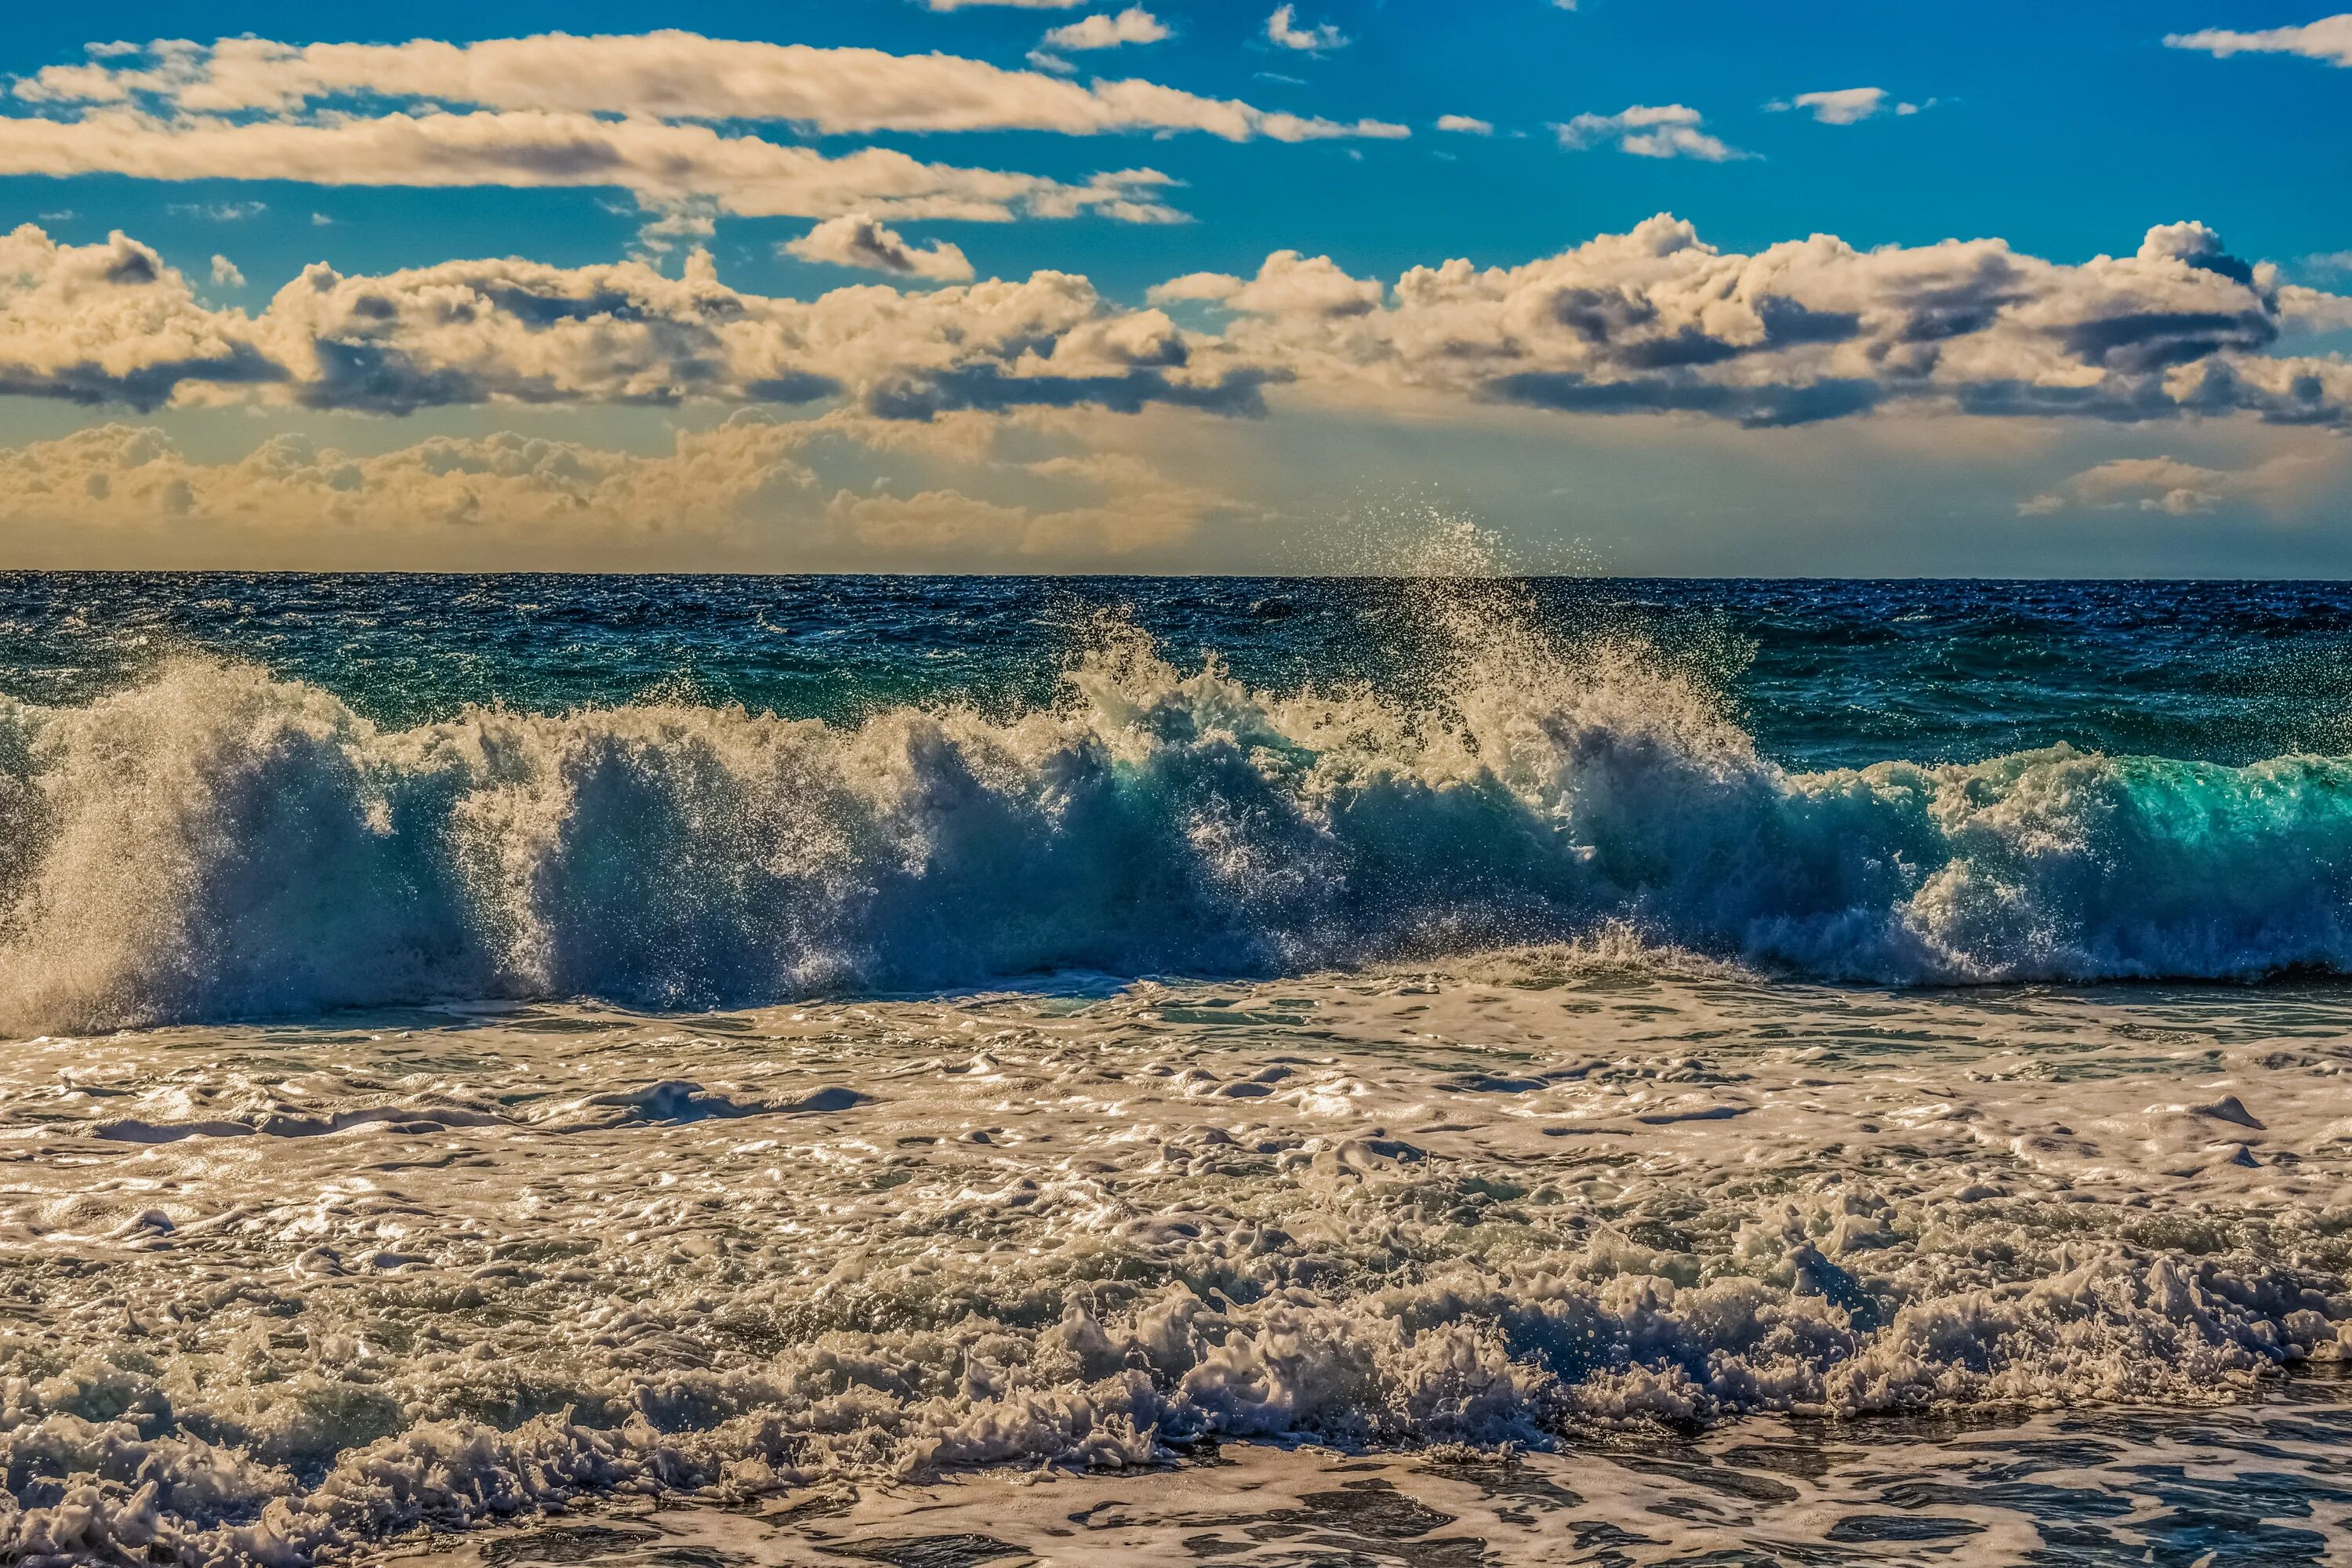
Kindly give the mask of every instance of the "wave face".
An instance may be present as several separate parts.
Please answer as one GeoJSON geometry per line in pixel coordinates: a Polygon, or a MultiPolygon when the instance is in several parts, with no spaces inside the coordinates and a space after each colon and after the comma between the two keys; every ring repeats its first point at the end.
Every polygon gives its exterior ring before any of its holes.
{"type": "Polygon", "coordinates": [[[1792,772],[1766,760],[1710,690],[1637,643],[1539,635],[1492,595],[1432,598],[1429,676],[1417,700],[1361,687],[1255,689],[1212,658],[1187,674],[1128,628],[1107,626],[1048,704],[993,717],[960,706],[890,707],[849,723],[650,702],[542,715],[480,706],[410,728],[378,726],[325,690],[231,661],[181,658],[142,684],[77,706],[0,705],[0,1026],[56,1031],[451,998],[593,996],[657,1007],[739,1005],[823,991],[957,988],[1050,971],[1259,976],[1590,937],[1604,929],[1796,977],[1907,984],[2168,977],[2236,980],[2352,966],[2352,760],[2293,755],[2237,766],[2042,749],[1972,763],[1792,772]]]}

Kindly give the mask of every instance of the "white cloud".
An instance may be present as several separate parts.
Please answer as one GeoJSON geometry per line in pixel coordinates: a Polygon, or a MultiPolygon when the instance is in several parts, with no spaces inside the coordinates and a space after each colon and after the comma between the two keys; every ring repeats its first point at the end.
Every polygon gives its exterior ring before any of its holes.
{"type": "Polygon", "coordinates": [[[973,277],[973,268],[960,247],[940,239],[926,248],[914,246],[868,214],[847,215],[818,225],[806,235],[784,244],[780,249],[800,259],[881,271],[940,281],[962,281],[973,277]]]}
{"type": "Polygon", "coordinates": [[[2308,24],[2255,31],[2209,29],[2185,34],[2168,35],[2164,41],[2168,47],[2210,53],[2220,58],[2242,53],[2287,53],[2342,67],[2352,67],[2352,13],[2336,15],[2308,24]]]}
{"type": "Polygon", "coordinates": [[[402,113],[312,123],[200,116],[166,120],[128,110],[104,110],[73,120],[0,119],[0,174],[61,176],[101,173],[163,181],[269,177],[321,185],[469,186],[621,188],[665,213],[688,198],[707,197],[735,216],[829,217],[863,210],[891,216],[1000,221],[1022,215],[1054,218],[1090,211],[1127,221],[1168,221],[1177,216],[1154,194],[1171,182],[1149,168],[1098,174],[1083,186],[1030,174],[924,163],[895,150],[869,147],[831,159],[812,149],[646,119],[608,120],[576,112],[501,111],[402,113]]]}
{"type": "MultiPolygon", "coordinates": [[[[143,406],[243,398],[399,414],[431,405],[494,403],[844,403],[882,417],[923,420],[953,411],[1090,405],[1131,411],[1154,403],[1249,413],[1271,372],[1240,363],[1212,340],[1186,336],[1158,310],[1123,311],[1103,300],[1085,279],[1055,272],[911,292],[869,284],[801,300],[749,294],[721,285],[706,252],[688,256],[683,278],[668,278],[640,260],[569,269],[514,259],[454,262],[377,277],[346,277],[319,263],[279,289],[260,314],[205,309],[185,278],[148,247],[118,234],[102,246],[62,246],[29,225],[0,238],[0,392],[143,406]]],[[[937,248],[913,254],[941,268],[950,259],[937,248]]]]}
{"type": "Polygon", "coordinates": [[[1759,426],[1798,424],[1896,408],[2004,416],[2084,416],[2126,422],[2247,412],[2283,424],[2352,427],[2352,362],[2273,353],[2293,310],[2313,310],[2281,289],[2274,272],[2232,258],[2202,225],[2152,229],[2135,254],[2063,266],[2016,252],[1999,239],[1860,251],[1828,235],[1776,245],[1748,256],[1706,246],[1689,225],[1664,216],[1517,268],[1478,269],[1464,259],[1408,270],[1385,291],[1331,265],[1278,252],[1255,279],[1200,273],[1162,285],[1155,299],[1216,300],[1240,314],[1219,336],[1224,350],[1296,384],[1294,395],[1362,400],[1431,392],[1569,412],[1690,414],[1759,426]]]}
{"type": "MultiPolygon", "coordinates": [[[[2352,318],[2352,299],[2284,284],[2273,268],[2233,258],[2201,224],[2160,226],[2131,253],[2063,265],[2020,253],[1998,239],[1860,250],[1824,234],[1742,255],[1706,246],[1689,225],[1664,216],[1518,267],[1479,269],[1464,258],[1407,270],[1391,283],[1353,276],[1331,258],[1276,251],[1251,275],[1196,272],[1152,289],[1149,302],[1213,301],[1226,315],[1217,331],[1186,331],[1158,308],[1122,309],[1065,272],[910,290],[867,283],[799,300],[730,289],[698,250],[674,279],[638,260],[567,269],[518,259],[457,261],[371,279],[311,266],[257,312],[208,307],[155,251],[119,234],[99,246],[63,246],[29,224],[0,238],[0,392],[140,406],[243,400],[398,414],[432,405],[500,403],[828,404],[875,420],[922,421],[1030,410],[1177,408],[1256,415],[1270,386],[1291,398],[1376,405],[1435,398],[1580,413],[1668,413],[1777,426],[1895,410],[2137,422],[2242,415],[2284,425],[2352,430],[2352,361],[2280,352],[2290,332],[2352,318]]],[[[917,250],[878,225],[834,226],[824,246],[946,271],[947,247],[917,250]]]]}
{"type": "Polygon", "coordinates": [[[1461,114],[1446,114],[1439,117],[1435,122],[1436,129],[1442,132],[1486,136],[1492,135],[1494,129],[1492,122],[1485,120],[1461,114]]]}
{"type": "Polygon", "coordinates": [[[390,100],[425,114],[450,105],[561,116],[615,116],[677,121],[786,121],[826,133],[1034,130],[1076,135],[1166,131],[1198,132],[1237,142],[1258,137],[1286,141],[1402,133],[1402,127],[1342,122],[1264,111],[1240,101],[1211,99],[1143,80],[1103,80],[1086,85],[958,57],[714,38],[667,29],[638,36],[542,35],[457,44],[425,39],[394,45],[320,44],[298,47],[259,38],[223,39],[210,46],[162,42],[94,64],[49,68],[16,82],[15,95],[29,103],[167,110],[169,117],[262,113],[289,118],[319,104],[390,100]]]}
{"type": "Polygon", "coordinates": [[[1612,116],[1585,113],[1554,128],[1562,146],[1578,151],[1612,142],[1624,153],[1659,159],[1687,157],[1711,162],[1724,162],[1753,156],[1730,147],[1716,137],[1699,130],[1704,116],[1685,105],[1633,106],[1612,116]]]}
{"type": "MultiPolygon", "coordinates": [[[[836,156],[738,130],[733,121],[770,121],[830,133],[1029,129],[1072,134],[1193,131],[1234,141],[1409,136],[1407,127],[1366,120],[1350,123],[1264,110],[1135,79],[1076,82],[953,57],[725,40],[674,30],[633,37],[549,35],[475,42],[292,46],[253,37],[93,50],[89,63],[47,68],[14,83],[14,95],[37,111],[0,119],[0,174],[112,174],[166,181],[272,177],[318,184],[624,188],[655,216],[642,239],[653,250],[705,231],[712,215],[830,217],[850,214],[988,220],[1091,213],[1134,223],[1178,219],[1159,194],[1173,182],[1150,168],[1106,172],[1080,184],[1038,175],[928,162],[875,146],[836,156]]],[[[1160,26],[1145,11],[1136,8],[1097,21],[1130,41],[1160,26]]],[[[260,209],[250,202],[205,211],[215,217],[260,209]]]]}
{"type": "Polygon", "coordinates": [[[1813,119],[1820,123],[1842,126],[1854,124],[1887,112],[1905,117],[1918,112],[1919,105],[1894,100],[1885,88],[1870,87],[1799,93],[1790,103],[1777,103],[1767,107],[1776,110],[1797,109],[1810,111],[1813,119]]]}
{"type": "Polygon", "coordinates": [[[246,279],[238,268],[226,256],[215,253],[210,261],[210,275],[215,285],[232,289],[242,289],[246,283],[246,279]]]}
{"type": "Polygon", "coordinates": [[[1189,300],[1217,301],[1234,310],[1260,315],[1318,318],[1359,316],[1379,309],[1386,292],[1377,281],[1352,278],[1328,257],[1303,258],[1298,252],[1286,250],[1270,254],[1252,280],[1214,273],[1192,273],[1153,287],[1148,297],[1152,303],[1189,300]]]}
{"type": "Polygon", "coordinates": [[[681,247],[700,247],[715,237],[720,204],[710,198],[689,196],[658,200],[645,208],[646,216],[637,230],[636,242],[639,251],[649,256],[665,256],[681,247]]]}
{"type": "Polygon", "coordinates": [[[1099,50],[1129,45],[1146,45],[1164,40],[1171,36],[1170,29],[1148,11],[1139,6],[1130,6],[1116,15],[1097,14],[1047,31],[1042,40],[1042,47],[1070,51],[1099,50]]]}
{"type": "Polygon", "coordinates": [[[1295,25],[1295,5],[1285,3],[1269,15],[1265,35],[1273,45],[1283,48],[1308,52],[1319,52],[1345,47],[1350,40],[1334,25],[1327,23],[1303,27],[1295,25]]]}
{"type": "MultiPolygon", "coordinates": [[[[2352,331],[2352,297],[2295,285],[2281,285],[2276,291],[2282,325],[2290,331],[2311,333],[2352,331]]],[[[2352,272],[2352,265],[2339,269],[2352,272]]]]}

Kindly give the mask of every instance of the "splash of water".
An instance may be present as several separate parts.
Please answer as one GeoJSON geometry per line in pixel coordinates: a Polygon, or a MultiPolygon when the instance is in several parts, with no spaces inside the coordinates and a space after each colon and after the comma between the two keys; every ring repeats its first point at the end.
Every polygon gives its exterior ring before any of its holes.
{"type": "Polygon", "coordinates": [[[593,995],[658,1006],[751,1003],[819,991],[951,987],[1055,971],[1265,975],[1639,931],[1649,942],[1794,975],[1897,983],[2259,975],[2352,964],[2352,762],[2289,756],[2239,768],[2046,749],[1978,763],[1790,773],[1762,759],[1715,693],[1637,641],[1544,629],[1502,579],[1423,580],[1412,626],[1425,679],[1411,690],[1251,689],[1213,657],[1185,671],[1128,626],[1102,627],[1051,705],[1001,719],[960,707],[889,710],[852,727],[660,701],[546,715],[483,708],[410,730],[380,729],[324,691],[239,664],[184,658],[142,686],[76,708],[0,707],[0,1026],[75,1029],[442,998],[593,995]]]}

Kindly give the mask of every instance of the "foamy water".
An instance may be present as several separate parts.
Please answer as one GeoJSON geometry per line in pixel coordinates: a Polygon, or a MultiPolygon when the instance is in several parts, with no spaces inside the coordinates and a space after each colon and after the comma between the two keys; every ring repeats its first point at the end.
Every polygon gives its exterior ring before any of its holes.
{"type": "MultiPolygon", "coordinates": [[[[1590,948],[1496,957],[1478,972],[1306,977],[1259,986],[1159,985],[651,1018],[582,1005],[30,1042],[11,1051],[0,1104],[11,1326],[1,1419],[17,1550],[35,1555],[160,1552],[187,1562],[295,1562],[620,1490],[783,1505],[850,1488],[867,1503],[974,1466],[1128,1473],[1232,1439],[1307,1440],[1347,1453],[1467,1444],[1473,1480],[1502,1444],[1580,1496],[1639,1487],[1592,1446],[1777,1417],[1825,1452],[1878,1449],[1874,1420],[2198,1408],[2273,1397],[2280,1373],[2342,1353],[2351,1005],[2329,993],[1903,995],[1778,986],[1590,948]]],[[[2039,1536],[2030,1497],[2004,1509],[1995,1489],[1968,1516],[2018,1552],[2039,1536]]],[[[1210,1471],[1189,1478],[1190,1518],[1264,1511],[1210,1471]]],[[[2264,1458],[2332,1497],[2326,1454],[2264,1458]]],[[[2118,1544],[2143,1540],[2129,1500],[2098,1524],[2118,1544]]],[[[1138,1482],[1085,1493],[1140,1508],[1169,1493],[1138,1482]]],[[[1279,1478],[1303,1496],[1378,1471],[1279,1478]]],[[[1669,1547],[1697,1540],[1645,1513],[1643,1531],[1669,1547]]],[[[1939,1447],[1916,1451],[1899,1472],[1961,1462],[1939,1447]]],[[[2347,1545],[2333,1502],[2305,1523],[2347,1545]]]]}
{"type": "Polygon", "coordinates": [[[2351,1353],[2352,760],[2302,752],[2183,761],[2073,747],[1835,764],[1759,745],[1727,693],[1648,638],[1547,624],[1519,588],[1453,585],[1408,596],[1404,678],[1256,682],[1098,617],[1035,700],[979,692],[797,719],[677,698],[564,707],[482,700],[402,717],[216,647],[175,647],[58,700],[0,699],[0,1550],[21,1561],[302,1565],[398,1551],[511,1562],[1318,1562],[2042,1561],[2322,1561],[2352,1551],[2335,1372],[2351,1353]]]}

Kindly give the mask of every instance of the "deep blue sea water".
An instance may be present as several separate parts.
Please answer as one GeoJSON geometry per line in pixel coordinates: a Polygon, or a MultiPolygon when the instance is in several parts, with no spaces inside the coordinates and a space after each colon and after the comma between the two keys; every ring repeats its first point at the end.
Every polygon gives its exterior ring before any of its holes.
{"type": "MultiPolygon", "coordinates": [[[[1213,650],[1260,688],[1358,679],[1409,688],[1426,649],[1424,594],[1412,584],[1377,579],[623,576],[0,573],[0,695],[44,704],[83,703],[193,651],[247,662],[333,692],[378,722],[414,725],[481,703],[543,712],[660,699],[845,722],[895,705],[968,700],[995,713],[1044,704],[1097,616],[1113,612],[1146,632],[1180,665],[1213,650]]],[[[1887,760],[1971,761],[2066,742],[2087,750],[2242,763],[2284,753],[2352,749],[2352,585],[2333,583],[1612,580],[1551,578],[1511,584],[1530,621],[1572,635],[1638,636],[1725,696],[1766,754],[1795,767],[1857,766],[1887,760]]]]}

